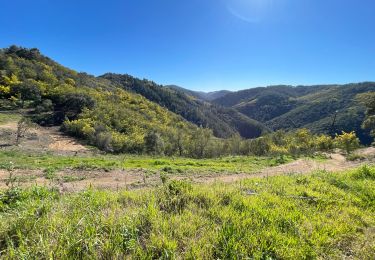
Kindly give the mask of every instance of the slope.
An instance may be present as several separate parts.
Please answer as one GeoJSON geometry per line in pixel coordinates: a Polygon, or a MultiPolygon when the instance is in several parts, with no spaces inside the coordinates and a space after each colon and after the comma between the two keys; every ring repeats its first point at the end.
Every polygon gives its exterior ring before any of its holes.
{"type": "Polygon", "coordinates": [[[375,83],[365,82],[365,83],[341,85],[297,86],[299,87],[285,86],[274,86],[263,88],[257,88],[245,90],[228,94],[218,99],[214,100],[214,103],[234,108],[249,117],[258,120],[274,130],[283,129],[307,128],[316,133],[325,133],[334,134],[343,131],[356,131],[362,142],[367,144],[371,140],[367,131],[364,131],[361,127],[364,117],[365,108],[356,100],[356,95],[371,91],[375,91],[375,83]]]}
{"type": "Polygon", "coordinates": [[[252,138],[257,137],[269,130],[260,123],[247,117],[235,110],[230,108],[226,108],[200,100],[179,90],[160,85],[148,80],[141,80],[128,75],[124,75],[108,73],[99,77],[108,80],[113,84],[126,90],[137,93],[158,104],[183,117],[187,120],[197,125],[207,127],[213,130],[214,136],[226,138],[238,133],[243,137],[248,138],[252,138]]]}
{"type": "Polygon", "coordinates": [[[200,99],[204,101],[212,101],[219,98],[224,96],[227,94],[231,93],[231,91],[225,90],[214,91],[210,92],[196,91],[190,90],[179,86],[173,85],[168,85],[164,86],[166,87],[174,89],[181,91],[190,96],[200,99]]]}
{"type": "Polygon", "coordinates": [[[168,149],[173,152],[174,147],[170,144],[169,137],[170,133],[178,131],[186,134],[195,130],[196,126],[189,123],[179,116],[137,94],[118,88],[109,81],[101,78],[97,78],[84,73],[78,73],[62,66],[47,57],[43,56],[37,49],[29,49],[13,46],[0,50],[0,106],[1,110],[10,109],[23,109],[37,122],[43,125],[61,125],[66,132],[73,136],[80,137],[89,143],[107,151],[136,153],[157,147],[161,138],[164,142],[163,145],[170,145],[168,149]]]}

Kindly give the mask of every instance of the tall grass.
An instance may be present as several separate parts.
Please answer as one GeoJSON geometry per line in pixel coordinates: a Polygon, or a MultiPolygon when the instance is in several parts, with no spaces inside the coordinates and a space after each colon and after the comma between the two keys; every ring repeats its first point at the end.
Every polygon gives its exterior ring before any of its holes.
{"type": "Polygon", "coordinates": [[[61,195],[56,191],[40,187],[33,187],[25,190],[15,189],[4,191],[0,196],[0,254],[2,258],[39,259],[51,258],[90,259],[136,258],[145,259],[161,258],[166,259],[182,258],[195,259],[339,259],[347,257],[362,259],[374,259],[375,201],[375,168],[367,167],[345,173],[331,174],[321,171],[310,175],[294,175],[248,180],[232,184],[195,185],[187,182],[175,181],[168,181],[160,188],[146,190],[113,192],[89,189],[85,192],[61,195]]]}
{"type": "Polygon", "coordinates": [[[292,161],[294,159],[290,156],[284,156],[282,160],[277,156],[273,157],[238,156],[209,159],[195,159],[178,157],[174,158],[170,157],[157,157],[145,156],[123,155],[108,155],[68,156],[54,155],[49,153],[41,154],[28,153],[17,150],[10,150],[8,151],[0,151],[0,169],[5,169],[9,166],[9,162],[12,162],[16,168],[27,169],[50,169],[59,170],[67,168],[79,169],[97,169],[101,170],[124,169],[136,169],[163,170],[171,173],[186,172],[200,172],[209,173],[236,172],[238,173],[243,172],[250,173],[270,166],[274,166],[292,161]]]}

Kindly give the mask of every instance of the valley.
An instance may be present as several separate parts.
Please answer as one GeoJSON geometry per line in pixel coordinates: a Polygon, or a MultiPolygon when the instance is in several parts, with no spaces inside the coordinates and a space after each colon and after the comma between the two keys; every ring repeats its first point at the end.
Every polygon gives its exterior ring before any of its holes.
{"type": "Polygon", "coordinates": [[[369,146],[373,133],[374,83],[366,83],[337,86],[292,87],[286,86],[258,88],[237,92],[198,93],[175,86],[163,86],[145,79],[141,80],[125,74],[106,74],[96,77],[65,68],[36,50],[12,46],[0,52],[0,174],[0,257],[7,259],[39,258],[70,259],[241,259],[249,257],[257,259],[374,259],[375,148],[369,146]]]}

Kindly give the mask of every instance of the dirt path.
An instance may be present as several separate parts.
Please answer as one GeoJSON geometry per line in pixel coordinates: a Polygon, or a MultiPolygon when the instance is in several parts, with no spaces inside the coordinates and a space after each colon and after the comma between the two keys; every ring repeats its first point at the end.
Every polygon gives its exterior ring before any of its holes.
{"type": "MultiPolygon", "coordinates": [[[[91,186],[100,189],[118,190],[119,189],[132,189],[156,186],[161,185],[161,179],[158,173],[150,175],[146,170],[141,169],[104,171],[102,170],[80,170],[66,169],[55,173],[53,178],[40,170],[14,170],[13,175],[17,180],[15,183],[22,186],[39,185],[44,185],[56,187],[61,192],[74,192],[84,190],[91,186]]],[[[364,164],[373,164],[373,159],[351,162],[346,160],[345,157],[339,154],[331,154],[329,159],[325,161],[318,161],[311,159],[299,159],[293,162],[273,167],[266,168],[255,173],[229,174],[189,174],[169,175],[170,179],[189,180],[196,183],[211,183],[218,182],[229,183],[251,178],[262,178],[290,174],[306,174],[313,171],[322,170],[330,172],[342,171],[358,167],[364,164]]],[[[7,180],[9,179],[9,172],[0,169],[0,188],[5,188],[7,180]]],[[[357,151],[360,154],[365,154],[373,158],[375,157],[375,148],[368,148],[357,151]]]]}
{"type": "Polygon", "coordinates": [[[322,162],[317,161],[312,159],[299,159],[293,162],[273,167],[266,168],[255,173],[247,174],[232,174],[217,176],[211,176],[201,177],[193,180],[200,183],[204,183],[221,182],[228,183],[250,178],[269,177],[281,175],[294,174],[306,174],[314,171],[325,170],[323,171],[333,172],[342,171],[358,167],[365,162],[353,162],[347,161],[343,155],[337,154],[330,154],[331,158],[326,161],[322,162]]]}

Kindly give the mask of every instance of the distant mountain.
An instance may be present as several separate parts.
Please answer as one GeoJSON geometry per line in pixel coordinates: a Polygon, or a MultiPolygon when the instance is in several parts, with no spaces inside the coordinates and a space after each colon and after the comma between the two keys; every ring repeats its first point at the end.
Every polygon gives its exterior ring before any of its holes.
{"type": "Polygon", "coordinates": [[[259,121],[274,130],[285,129],[308,128],[317,133],[328,133],[332,134],[343,131],[356,131],[362,142],[367,143],[371,140],[367,132],[360,128],[364,117],[365,108],[360,103],[356,101],[356,95],[364,92],[375,91],[375,82],[367,82],[357,84],[337,85],[299,86],[295,87],[291,86],[275,86],[255,88],[229,93],[222,97],[215,99],[213,103],[233,108],[253,119],[259,121]]]}
{"type": "Polygon", "coordinates": [[[205,101],[211,101],[217,99],[226,95],[227,94],[231,93],[231,91],[226,90],[222,90],[210,92],[196,91],[194,91],[180,87],[181,86],[172,85],[168,85],[165,87],[167,87],[181,91],[185,93],[186,94],[205,101]]]}
{"type": "Polygon", "coordinates": [[[151,101],[156,103],[181,116],[188,121],[200,126],[208,127],[213,130],[215,136],[225,138],[238,133],[245,138],[252,138],[257,137],[264,133],[270,131],[264,125],[238,112],[237,110],[210,103],[196,97],[196,92],[186,90],[179,87],[165,86],[159,85],[151,81],[138,79],[126,74],[120,74],[106,73],[99,78],[108,80],[112,84],[125,90],[139,94],[151,101]]]}

